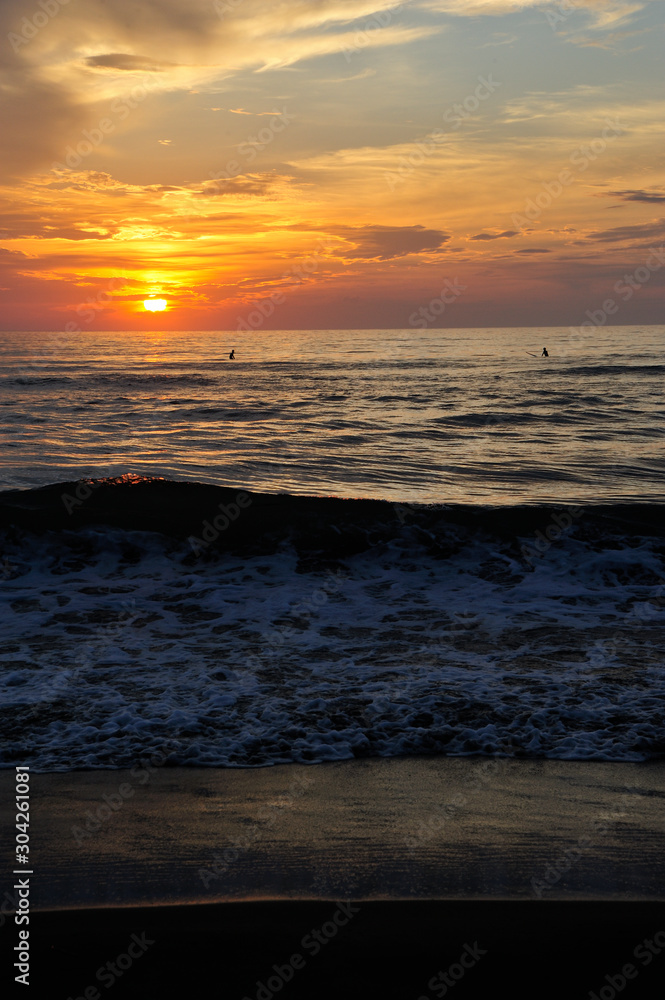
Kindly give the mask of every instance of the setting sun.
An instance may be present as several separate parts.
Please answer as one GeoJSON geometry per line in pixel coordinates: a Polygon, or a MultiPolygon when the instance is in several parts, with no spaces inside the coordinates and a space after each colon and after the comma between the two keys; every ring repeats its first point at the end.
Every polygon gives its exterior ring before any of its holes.
{"type": "Polygon", "coordinates": [[[144,301],[144,308],[147,310],[152,312],[163,311],[167,308],[167,301],[164,299],[149,299],[144,301]]]}

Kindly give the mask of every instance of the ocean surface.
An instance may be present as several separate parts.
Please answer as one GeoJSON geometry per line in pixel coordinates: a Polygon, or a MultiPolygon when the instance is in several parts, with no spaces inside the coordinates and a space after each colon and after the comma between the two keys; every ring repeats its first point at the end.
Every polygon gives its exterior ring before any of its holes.
{"type": "Polygon", "coordinates": [[[45,770],[128,767],[151,754],[162,763],[238,767],[380,755],[439,753],[639,761],[665,754],[665,470],[663,394],[665,327],[617,327],[580,331],[561,329],[211,333],[0,334],[0,432],[3,459],[0,482],[0,592],[4,642],[0,656],[0,767],[21,763],[45,770]]]}

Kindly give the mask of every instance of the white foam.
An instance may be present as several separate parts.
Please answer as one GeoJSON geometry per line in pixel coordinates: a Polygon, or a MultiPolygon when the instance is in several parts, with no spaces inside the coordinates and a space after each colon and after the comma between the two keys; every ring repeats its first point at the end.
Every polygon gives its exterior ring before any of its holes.
{"type": "Polygon", "coordinates": [[[508,549],[473,540],[454,557],[436,559],[409,537],[343,560],[342,575],[299,571],[297,554],[287,547],[273,555],[193,560],[188,547],[149,533],[89,530],[64,540],[56,534],[5,548],[13,578],[0,579],[6,642],[0,657],[0,686],[5,712],[3,764],[26,763],[45,769],[128,766],[150,751],[169,749],[172,763],[236,766],[342,759],[361,754],[393,755],[429,752],[544,756],[565,759],[640,760],[655,752],[661,739],[665,683],[660,642],[664,611],[652,578],[662,573],[662,554],[647,544],[597,553],[571,536],[564,545],[554,545],[528,568],[508,549]],[[130,547],[141,557],[137,562],[126,559],[130,547]]]}

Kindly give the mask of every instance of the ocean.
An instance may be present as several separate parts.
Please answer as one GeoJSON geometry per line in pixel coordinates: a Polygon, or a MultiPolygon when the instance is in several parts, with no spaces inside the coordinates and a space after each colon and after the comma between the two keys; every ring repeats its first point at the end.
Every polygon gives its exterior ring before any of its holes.
{"type": "Polygon", "coordinates": [[[420,754],[635,761],[664,755],[665,477],[663,391],[665,327],[477,330],[0,334],[0,431],[4,457],[0,485],[0,582],[5,642],[0,657],[2,730],[0,765],[29,764],[37,770],[127,767],[149,754],[167,764],[236,767],[420,754]]]}

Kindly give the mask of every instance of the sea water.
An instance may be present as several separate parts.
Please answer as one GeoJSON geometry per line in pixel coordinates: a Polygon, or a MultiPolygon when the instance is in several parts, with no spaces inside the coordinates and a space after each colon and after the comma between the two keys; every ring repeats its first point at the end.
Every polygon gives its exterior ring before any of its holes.
{"type": "Polygon", "coordinates": [[[662,755],[665,694],[662,399],[664,327],[596,330],[591,340],[566,329],[169,334],[3,335],[1,350],[4,526],[0,581],[5,643],[0,659],[3,767],[22,762],[43,769],[128,766],[150,753],[173,764],[244,766],[418,753],[635,760],[662,755]],[[294,499],[288,529],[239,537],[244,513],[212,509],[196,529],[146,530],[145,518],[118,526],[112,514],[160,476],[160,512],[176,502],[177,484],[198,482],[247,491],[257,510],[262,496],[366,498],[384,502],[361,516],[348,499],[331,520],[316,500],[300,525],[294,499]],[[68,482],[53,492],[58,512],[26,526],[16,511],[40,499],[39,487],[68,482]],[[115,477],[110,508],[75,525],[74,515],[91,510],[100,480],[115,477]]]}

